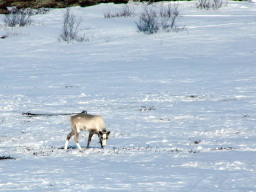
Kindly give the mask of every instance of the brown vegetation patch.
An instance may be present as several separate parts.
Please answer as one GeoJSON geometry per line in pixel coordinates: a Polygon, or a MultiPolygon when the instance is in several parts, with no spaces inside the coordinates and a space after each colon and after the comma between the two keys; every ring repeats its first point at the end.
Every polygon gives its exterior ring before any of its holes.
{"type": "MultiPolygon", "coordinates": [[[[0,3],[0,14],[4,14],[8,13],[7,8],[8,7],[17,7],[18,9],[27,8],[37,9],[40,8],[64,8],[74,6],[79,6],[84,7],[96,5],[102,3],[109,3],[122,4],[126,4],[130,1],[128,0],[1,0],[0,3]]],[[[144,1],[149,2],[153,2],[162,1],[160,0],[145,0],[144,1]]]]}

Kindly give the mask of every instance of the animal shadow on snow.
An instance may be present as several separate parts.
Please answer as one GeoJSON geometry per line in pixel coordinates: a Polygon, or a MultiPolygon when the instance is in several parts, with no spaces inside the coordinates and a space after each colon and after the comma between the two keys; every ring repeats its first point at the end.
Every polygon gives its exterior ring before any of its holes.
{"type": "MultiPolygon", "coordinates": [[[[85,146],[81,146],[83,150],[93,149],[102,149],[99,145],[98,147],[96,146],[91,146],[87,149],[86,148],[85,146]]],[[[76,146],[68,146],[68,148],[66,149],[70,150],[71,149],[76,150],[77,149],[78,151],[78,147],[76,146]]],[[[64,145],[63,147],[57,148],[63,150],[64,149],[64,145]]]]}

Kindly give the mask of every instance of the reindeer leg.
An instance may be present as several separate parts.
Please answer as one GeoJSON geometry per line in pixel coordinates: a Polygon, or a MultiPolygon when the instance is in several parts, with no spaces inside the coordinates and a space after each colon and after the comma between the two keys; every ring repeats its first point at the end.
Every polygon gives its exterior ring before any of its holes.
{"type": "Polygon", "coordinates": [[[72,136],[74,135],[74,131],[73,130],[67,135],[67,139],[66,140],[64,149],[67,150],[69,141],[72,136]]]}
{"type": "Polygon", "coordinates": [[[102,141],[100,141],[101,146],[102,150],[104,148],[102,144],[102,141]]]}
{"type": "Polygon", "coordinates": [[[79,150],[82,151],[82,149],[78,141],[79,134],[76,130],[75,134],[74,139],[79,150]]]}
{"type": "Polygon", "coordinates": [[[89,145],[91,141],[91,139],[94,133],[93,132],[89,132],[88,140],[87,147],[88,150],[89,146],[89,145]]]}

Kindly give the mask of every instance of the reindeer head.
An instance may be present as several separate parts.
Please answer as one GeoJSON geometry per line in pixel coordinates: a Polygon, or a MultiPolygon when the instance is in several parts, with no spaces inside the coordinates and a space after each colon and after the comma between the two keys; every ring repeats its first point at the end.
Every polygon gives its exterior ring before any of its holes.
{"type": "Polygon", "coordinates": [[[104,131],[99,131],[98,135],[101,145],[101,146],[103,149],[105,145],[106,147],[106,141],[107,143],[108,136],[110,133],[110,131],[102,130],[104,131]]]}

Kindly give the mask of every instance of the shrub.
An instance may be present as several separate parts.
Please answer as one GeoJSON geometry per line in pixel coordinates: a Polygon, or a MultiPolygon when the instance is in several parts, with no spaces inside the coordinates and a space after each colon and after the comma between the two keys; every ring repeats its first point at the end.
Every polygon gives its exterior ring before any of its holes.
{"type": "Polygon", "coordinates": [[[79,0],[79,5],[82,7],[96,5],[99,3],[98,0],[79,0]]]}
{"type": "Polygon", "coordinates": [[[40,7],[42,8],[34,9],[34,14],[45,14],[49,12],[50,10],[50,8],[48,8],[40,7]]]}
{"type": "Polygon", "coordinates": [[[8,3],[6,0],[2,0],[1,2],[0,0],[0,8],[2,9],[6,9],[9,4],[8,3]]]}
{"type": "Polygon", "coordinates": [[[126,4],[130,1],[128,0],[114,0],[112,1],[116,4],[126,4]]]}
{"type": "Polygon", "coordinates": [[[172,30],[177,32],[185,29],[185,27],[178,27],[176,24],[177,19],[180,15],[179,9],[178,8],[178,4],[167,4],[169,5],[164,7],[162,3],[160,7],[157,11],[148,5],[144,7],[144,9],[139,18],[139,22],[136,22],[138,30],[147,34],[152,34],[157,32],[161,29],[166,31],[170,31],[172,30]]]}
{"type": "Polygon", "coordinates": [[[145,5],[144,10],[141,14],[139,18],[139,22],[136,22],[138,30],[141,32],[144,32],[146,34],[151,34],[156,33],[159,29],[159,25],[157,17],[157,14],[155,10],[151,8],[148,7],[150,6],[146,6],[145,5]]]}
{"type": "Polygon", "coordinates": [[[70,9],[67,9],[65,14],[64,15],[64,19],[62,32],[61,32],[59,40],[61,41],[62,40],[68,43],[76,41],[79,42],[89,41],[87,40],[89,39],[84,37],[86,36],[80,36],[78,32],[79,32],[79,27],[81,23],[81,19],[79,20],[77,20],[75,15],[71,13],[70,14],[70,9]]]}
{"type": "Polygon", "coordinates": [[[225,6],[227,6],[227,2],[222,0],[199,0],[196,2],[196,6],[197,8],[202,10],[203,9],[207,10],[209,9],[213,9],[215,10],[225,6]]]}
{"type": "Polygon", "coordinates": [[[173,4],[173,7],[172,4],[168,4],[168,6],[166,7],[163,6],[163,3],[160,8],[160,17],[162,18],[161,21],[161,25],[164,30],[170,30],[174,28],[176,24],[176,20],[180,15],[178,8],[178,4],[173,4]]]}
{"type": "Polygon", "coordinates": [[[104,17],[106,18],[121,17],[130,17],[134,16],[134,11],[132,10],[131,9],[128,5],[125,5],[121,11],[122,12],[115,12],[113,13],[109,11],[106,13],[104,13],[104,17]]]}
{"type": "Polygon", "coordinates": [[[39,8],[53,8],[57,7],[58,4],[57,3],[55,0],[42,0],[40,1],[35,1],[34,6],[34,8],[38,9],[39,8]]]}
{"type": "Polygon", "coordinates": [[[0,8],[0,14],[7,14],[8,12],[8,10],[4,8],[0,8]]]}
{"type": "Polygon", "coordinates": [[[23,8],[33,7],[32,6],[32,5],[34,1],[35,0],[1,0],[0,3],[0,7],[4,9],[7,9],[7,7],[14,7],[14,6],[20,9],[23,8]]]}
{"type": "Polygon", "coordinates": [[[74,5],[78,4],[78,0],[64,0],[64,2],[66,5],[67,6],[74,5]]]}
{"type": "Polygon", "coordinates": [[[7,27],[13,27],[18,26],[22,27],[28,25],[30,25],[32,23],[31,16],[32,14],[31,9],[18,9],[15,7],[13,7],[8,10],[8,12],[10,13],[6,14],[5,13],[4,22],[7,27]]]}
{"type": "Polygon", "coordinates": [[[9,12],[7,11],[9,10],[6,8],[11,6],[11,2],[7,0],[0,0],[0,14],[6,14],[9,12]]]}

